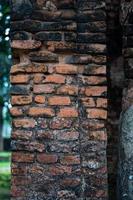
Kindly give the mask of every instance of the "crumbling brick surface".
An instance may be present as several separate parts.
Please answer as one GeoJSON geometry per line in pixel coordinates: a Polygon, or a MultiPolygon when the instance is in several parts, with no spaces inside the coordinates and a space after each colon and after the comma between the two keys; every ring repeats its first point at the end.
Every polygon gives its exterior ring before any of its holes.
{"type": "Polygon", "coordinates": [[[107,112],[107,92],[106,51],[106,22],[105,1],[66,0],[62,1],[44,1],[40,0],[32,1],[27,0],[23,1],[12,1],[12,12],[11,33],[13,57],[13,65],[11,69],[11,97],[12,107],[11,112],[13,121],[12,140],[12,187],[11,191],[12,195],[12,200],[29,200],[33,199],[44,200],[52,199],[63,200],[67,199],[78,200],[84,199],[103,200],[108,199],[107,168],[106,154],[107,136],[106,126],[107,112]]]}

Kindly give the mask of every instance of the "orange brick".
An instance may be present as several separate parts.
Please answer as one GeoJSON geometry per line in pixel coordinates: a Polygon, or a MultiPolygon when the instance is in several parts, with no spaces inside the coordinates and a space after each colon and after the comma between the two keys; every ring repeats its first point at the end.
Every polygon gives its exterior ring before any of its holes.
{"type": "Polygon", "coordinates": [[[59,113],[58,114],[59,117],[65,117],[63,118],[68,117],[73,117],[71,118],[75,117],[78,117],[78,113],[76,109],[77,108],[70,107],[66,108],[68,107],[60,109],[59,113]]]}
{"type": "Polygon", "coordinates": [[[55,155],[50,154],[52,155],[48,154],[50,155],[46,154],[42,153],[43,154],[38,154],[37,157],[37,161],[41,163],[49,164],[52,163],[56,163],[58,159],[58,157],[59,156],[55,155]]]}
{"type": "Polygon", "coordinates": [[[105,86],[93,86],[91,87],[92,86],[88,87],[85,89],[85,95],[88,96],[106,96],[107,91],[107,87],[105,86]]]}
{"type": "Polygon", "coordinates": [[[56,65],[55,68],[56,72],[62,74],[77,74],[77,70],[78,72],[77,68],[78,70],[77,66],[66,64],[58,64],[60,65],[56,65]]]}
{"type": "Polygon", "coordinates": [[[13,84],[18,83],[28,83],[30,78],[30,76],[28,75],[16,75],[14,76],[10,76],[10,79],[11,83],[15,83],[13,84]]]}
{"type": "Polygon", "coordinates": [[[42,116],[53,117],[55,114],[54,110],[50,108],[38,107],[31,107],[29,110],[29,115],[32,116],[36,116],[34,117],[38,116],[42,116]]]}
{"type": "Polygon", "coordinates": [[[63,85],[65,86],[60,86],[62,87],[58,88],[57,93],[58,94],[73,95],[74,95],[74,96],[78,94],[78,87],[73,85],[63,85]]]}
{"type": "Polygon", "coordinates": [[[69,97],[55,96],[51,97],[48,99],[48,104],[51,105],[70,105],[71,101],[69,97]]]}
{"type": "Polygon", "coordinates": [[[14,107],[13,106],[10,110],[11,115],[15,117],[16,116],[22,116],[23,114],[23,112],[21,108],[14,107]]]}
{"type": "Polygon", "coordinates": [[[23,162],[30,163],[34,161],[34,154],[29,153],[17,152],[13,152],[12,155],[12,161],[15,162],[23,162]]]}
{"type": "Polygon", "coordinates": [[[53,93],[55,90],[53,85],[47,84],[40,84],[42,85],[38,84],[40,85],[34,85],[33,90],[33,91],[35,94],[48,93],[53,93]]]}
{"type": "Polygon", "coordinates": [[[54,83],[58,84],[65,83],[65,76],[60,75],[56,74],[52,74],[54,75],[50,75],[46,76],[45,80],[42,82],[47,83],[54,83]]]}
{"type": "Polygon", "coordinates": [[[76,165],[80,164],[80,156],[76,155],[67,155],[62,158],[61,159],[60,163],[61,161],[61,164],[66,165],[76,165]]]}
{"type": "Polygon", "coordinates": [[[39,73],[43,72],[41,73],[47,72],[47,66],[46,66],[43,64],[38,64],[32,65],[34,64],[30,65],[30,64],[26,66],[21,66],[20,68],[20,66],[16,64],[17,65],[13,65],[11,68],[10,74],[11,72],[11,74],[22,73],[39,73]]]}
{"type": "Polygon", "coordinates": [[[49,167],[49,173],[52,175],[60,175],[69,174],[70,175],[72,171],[72,167],[70,166],[56,165],[57,166],[53,166],[49,167]]]}
{"type": "Polygon", "coordinates": [[[97,98],[96,101],[96,106],[99,107],[103,108],[107,108],[107,102],[108,104],[107,99],[103,98],[97,98]]]}
{"type": "Polygon", "coordinates": [[[32,101],[32,96],[28,95],[30,96],[26,96],[22,95],[24,96],[16,95],[18,96],[12,96],[11,99],[11,104],[14,105],[26,105],[31,103],[32,101]]]}
{"type": "Polygon", "coordinates": [[[89,134],[90,135],[90,139],[94,140],[98,140],[105,141],[107,140],[107,133],[104,131],[90,131],[89,134]]]}
{"type": "Polygon", "coordinates": [[[34,128],[36,124],[35,120],[33,119],[28,118],[26,119],[17,119],[13,120],[13,123],[16,128],[34,128]]]}
{"type": "Polygon", "coordinates": [[[86,107],[95,107],[95,100],[92,98],[87,98],[89,97],[85,98],[81,98],[81,100],[82,104],[86,107]]]}
{"type": "Polygon", "coordinates": [[[94,85],[102,85],[100,84],[105,85],[107,84],[107,78],[106,77],[94,76],[79,76],[79,77],[81,80],[83,84],[94,85]]]}
{"type": "Polygon", "coordinates": [[[46,99],[45,97],[41,95],[37,95],[35,98],[35,102],[41,104],[45,103],[46,99]]]}
{"type": "Polygon", "coordinates": [[[34,77],[34,83],[41,83],[44,77],[44,75],[42,74],[35,74],[34,77]]]}
{"type": "Polygon", "coordinates": [[[88,117],[88,118],[92,119],[96,118],[94,119],[106,119],[107,117],[107,111],[106,111],[102,109],[97,109],[93,108],[95,109],[87,109],[88,117]]]}

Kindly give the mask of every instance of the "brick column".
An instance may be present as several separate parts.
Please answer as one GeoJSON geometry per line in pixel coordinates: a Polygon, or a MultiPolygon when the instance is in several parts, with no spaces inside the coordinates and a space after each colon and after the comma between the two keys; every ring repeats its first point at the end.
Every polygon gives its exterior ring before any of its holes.
{"type": "Polygon", "coordinates": [[[107,199],[107,171],[106,154],[107,132],[105,127],[105,123],[107,118],[107,89],[106,66],[106,24],[105,1],[97,2],[99,1],[93,1],[79,0],[77,5],[78,9],[77,36],[77,50],[79,55],[77,55],[77,62],[79,65],[78,83],[79,85],[79,124],[80,136],[81,168],[82,194],[84,199],[107,199]]]}
{"type": "Polygon", "coordinates": [[[32,4],[29,0],[23,2],[17,1],[12,1],[12,13],[11,34],[13,54],[13,65],[11,69],[11,99],[12,107],[11,111],[13,123],[12,140],[12,200],[51,199],[66,199],[79,200],[84,199],[103,200],[107,199],[107,178],[106,155],[106,145],[107,135],[105,126],[105,122],[107,117],[107,100],[106,59],[106,36],[105,38],[106,25],[105,4],[94,1],[78,1],[74,4],[74,0],[56,1],[44,1],[38,0],[32,4]]]}

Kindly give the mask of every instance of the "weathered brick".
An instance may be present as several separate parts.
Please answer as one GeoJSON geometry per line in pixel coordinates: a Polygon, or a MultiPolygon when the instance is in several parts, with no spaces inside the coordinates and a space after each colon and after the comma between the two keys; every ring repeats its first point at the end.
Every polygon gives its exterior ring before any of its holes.
{"type": "Polygon", "coordinates": [[[61,129],[73,127],[72,126],[73,121],[71,119],[57,118],[56,118],[51,121],[49,127],[50,125],[50,128],[55,130],[56,129],[61,129]]]}
{"type": "Polygon", "coordinates": [[[34,83],[42,83],[43,78],[44,80],[44,76],[45,75],[41,74],[38,73],[34,75],[34,83]]]}
{"type": "Polygon", "coordinates": [[[49,169],[50,174],[54,176],[68,174],[66,175],[70,175],[72,171],[72,170],[71,166],[55,165],[57,166],[52,165],[54,166],[50,166],[49,169]]]}
{"type": "Polygon", "coordinates": [[[50,108],[38,107],[30,107],[29,111],[29,115],[32,116],[37,117],[38,116],[53,117],[55,114],[54,110],[50,108]]]}
{"type": "Polygon", "coordinates": [[[49,139],[53,139],[54,137],[51,131],[41,130],[40,130],[36,132],[35,136],[36,138],[41,140],[46,139],[44,140],[49,139]]]}
{"type": "Polygon", "coordinates": [[[20,188],[20,186],[15,187],[17,186],[12,186],[11,189],[11,193],[12,197],[18,198],[22,198],[20,197],[24,198],[26,193],[25,192],[25,191],[20,188]]]}
{"type": "Polygon", "coordinates": [[[58,84],[65,83],[65,76],[53,74],[54,75],[50,75],[46,76],[44,81],[42,82],[47,83],[57,83],[58,84]]]}
{"type": "Polygon", "coordinates": [[[60,164],[67,165],[79,165],[80,163],[80,157],[76,155],[68,155],[64,156],[63,158],[61,158],[60,162],[62,163],[60,164]]]}
{"type": "Polygon", "coordinates": [[[71,96],[75,95],[74,96],[78,94],[78,87],[74,85],[66,85],[59,87],[57,90],[57,94],[73,95],[71,96]]]}
{"type": "Polygon", "coordinates": [[[92,132],[91,130],[90,135],[90,139],[95,140],[107,141],[107,133],[104,131],[94,131],[92,132]]]}
{"type": "Polygon", "coordinates": [[[66,131],[64,132],[57,132],[56,137],[58,140],[71,141],[77,140],[79,137],[79,132],[75,131],[68,131],[70,132],[66,131]]]}
{"type": "Polygon", "coordinates": [[[85,95],[88,96],[106,96],[107,94],[107,87],[103,86],[95,86],[91,87],[92,86],[88,87],[85,89],[85,95]]]}
{"type": "Polygon", "coordinates": [[[38,154],[37,157],[37,161],[41,163],[47,164],[56,163],[58,159],[58,156],[57,155],[49,154],[38,154]]]}
{"type": "Polygon", "coordinates": [[[96,106],[95,103],[95,99],[86,97],[87,98],[81,98],[81,100],[82,104],[86,107],[95,107],[96,106]]]}
{"type": "Polygon", "coordinates": [[[12,161],[15,162],[30,163],[34,161],[34,154],[29,153],[17,152],[13,152],[12,155],[12,161]]]}
{"type": "Polygon", "coordinates": [[[41,73],[47,72],[47,66],[43,64],[38,64],[34,65],[36,64],[33,65],[33,64],[25,66],[20,67],[20,66],[16,64],[17,65],[13,65],[11,68],[11,73],[10,71],[11,74],[24,73],[37,73],[35,72],[39,73],[43,72],[41,73]]]}
{"type": "Polygon", "coordinates": [[[49,93],[53,93],[55,91],[54,86],[55,85],[47,84],[41,84],[37,85],[34,85],[33,90],[34,93],[36,94],[40,94],[44,93],[48,94],[49,93]]]}
{"type": "Polygon", "coordinates": [[[44,104],[46,100],[45,96],[39,95],[35,96],[34,102],[35,101],[36,103],[43,104],[44,104]]]}
{"type": "Polygon", "coordinates": [[[18,117],[23,115],[23,111],[22,108],[21,108],[14,107],[10,108],[10,114],[14,117],[18,117]]]}
{"type": "Polygon", "coordinates": [[[12,134],[12,138],[15,139],[26,140],[30,140],[31,139],[33,134],[32,131],[31,131],[17,130],[15,131],[13,131],[12,134]]]}
{"type": "Polygon", "coordinates": [[[48,102],[49,105],[70,105],[71,101],[69,97],[57,96],[52,96],[54,97],[49,97],[48,102]]]}
{"type": "Polygon", "coordinates": [[[13,120],[13,125],[17,128],[34,128],[36,124],[36,121],[34,119],[28,118],[24,118],[26,119],[17,119],[13,120]]]}
{"type": "Polygon", "coordinates": [[[107,84],[107,80],[106,77],[94,76],[79,76],[79,78],[83,85],[106,85],[107,84]]]}
{"type": "Polygon", "coordinates": [[[39,32],[35,34],[35,36],[36,40],[45,41],[61,41],[62,37],[62,34],[59,32],[52,32],[54,33],[50,32],[42,31],[43,32],[39,32]]]}
{"type": "Polygon", "coordinates": [[[25,82],[25,84],[29,82],[30,76],[28,75],[17,75],[13,76],[14,75],[10,76],[10,80],[13,85],[13,83],[16,84],[20,84],[18,83],[24,84],[25,82]]]}
{"type": "Polygon", "coordinates": [[[106,98],[97,98],[96,101],[96,106],[99,107],[103,108],[107,108],[107,104],[108,102],[106,98]]]}
{"type": "Polygon", "coordinates": [[[71,118],[75,117],[78,117],[78,113],[76,109],[76,108],[71,107],[67,107],[65,108],[61,108],[58,114],[59,117],[65,117],[63,118],[68,117],[73,117],[71,118]]]}
{"type": "Polygon", "coordinates": [[[60,74],[77,74],[78,69],[77,66],[65,64],[58,64],[60,65],[56,65],[55,68],[56,72],[60,74]]]}
{"type": "Polygon", "coordinates": [[[87,109],[88,118],[92,119],[96,118],[94,119],[107,119],[107,111],[106,111],[102,109],[97,109],[93,108],[95,109],[87,109]]]}
{"type": "Polygon", "coordinates": [[[33,103],[32,102],[32,96],[30,95],[31,96],[26,96],[22,95],[24,96],[16,95],[18,96],[12,96],[11,99],[11,104],[14,105],[25,105],[33,103]]]}

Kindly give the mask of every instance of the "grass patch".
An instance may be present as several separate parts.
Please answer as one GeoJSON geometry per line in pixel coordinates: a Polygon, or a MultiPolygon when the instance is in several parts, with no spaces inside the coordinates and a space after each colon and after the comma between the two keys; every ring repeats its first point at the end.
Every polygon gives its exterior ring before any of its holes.
{"type": "Polygon", "coordinates": [[[0,161],[0,200],[9,200],[10,198],[10,182],[11,178],[10,169],[10,159],[11,153],[7,152],[1,152],[0,155],[1,160],[0,161]]]}

